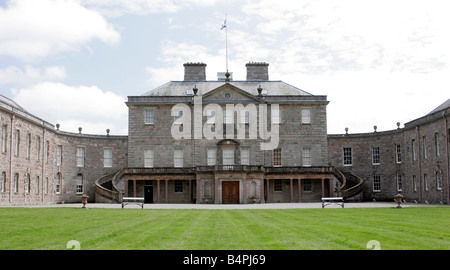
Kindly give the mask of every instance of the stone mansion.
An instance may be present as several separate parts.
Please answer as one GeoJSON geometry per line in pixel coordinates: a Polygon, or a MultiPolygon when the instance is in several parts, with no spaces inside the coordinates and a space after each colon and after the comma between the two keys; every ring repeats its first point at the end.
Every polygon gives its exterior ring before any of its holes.
{"type": "Polygon", "coordinates": [[[58,124],[54,125],[29,113],[13,100],[0,95],[1,152],[0,157],[0,205],[38,205],[80,202],[82,194],[88,194],[90,202],[119,203],[123,197],[144,197],[146,203],[191,203],[236,204],[289,202],[296,203],[318,201],[323,197],[341,196],[348,200],[393,200],[396,194],[401,193],[406,201],[449,204],[449,129],[450,99],[426,115],[390,131],[332,135],[327,134],[327,96],[314,95],[284,82],[269,80],[268,64],[261,62],[246,63],[247,79],[242,81],[234,81],[229,73],[219,73],[216,81],[206,81],[205,63],[185,63],[184,80],[169,82],[140,96],[129,96],[126,105],[129,111],[128,136],[94,135],[67,132],[60,130],[58,124]]]}

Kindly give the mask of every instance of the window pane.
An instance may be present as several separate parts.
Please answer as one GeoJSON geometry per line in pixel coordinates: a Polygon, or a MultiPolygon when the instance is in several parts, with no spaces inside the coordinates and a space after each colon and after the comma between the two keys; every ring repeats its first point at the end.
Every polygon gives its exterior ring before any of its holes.
{"type": "Polygon", "coordinates": [[[310,114],[310,109],[302,109],[302,124],[309,124],[311,123],[310,114]]]}
{"type": "Polygon", "coordinates": [[[149,168],[154,167],[154,151],[152,150],[146,149],[148,150],[144,150],[144,167],[149,168]]]}
{"type": "Polygon", "coordinates": [[[234,165],[234,149],[223,149],[223,165],[234,165]]]}
{"type": "Polygon", "coordinates": [[[277,148],[279,149],[274,149],[273,152],[273,166],[281,166],[281,149],[277,148]]]}
{"type": "Polygon", "coordinates": [[[211,166],[216,165],[216,149],[207,149],[207,165],[211,166]]]}

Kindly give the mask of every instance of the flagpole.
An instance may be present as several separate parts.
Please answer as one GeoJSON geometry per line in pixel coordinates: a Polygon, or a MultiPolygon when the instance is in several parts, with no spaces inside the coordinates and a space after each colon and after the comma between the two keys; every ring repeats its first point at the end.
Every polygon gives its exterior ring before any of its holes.
{"type": "MultiPolygon", "coordinates": [[[[228,73],[228,53],[227,38],[227,30],[228,28],[226,24],[225,30],[226,28],[226,70],[228,73]]],[[[225,19],[227,25],[227,14],[226,15],[226,19],[225,19]]]]}

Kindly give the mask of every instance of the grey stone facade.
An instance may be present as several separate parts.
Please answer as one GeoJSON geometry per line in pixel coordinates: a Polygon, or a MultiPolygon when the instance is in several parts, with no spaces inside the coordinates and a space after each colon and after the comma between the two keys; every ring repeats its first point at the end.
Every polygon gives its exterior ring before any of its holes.
{"type": "Polygon", "coordinates": [[[169,82],[140,96],[129,96],[126,104],[129,109],[129,136],[95,135],[64,132],[50,123],[30,114],[12,100],[0,96],[1,151],[0,156],[0,205],[29,205],[80,202],[82,194],[88,194],[90,202],[119,202],[123,196],[145,197],[146,203],[246,203],[319,201],[321,197],[345,195],[344,184],[347,175],[346,189],[351,190],[358,186],[357,197],[366,200],[392,200],[397,193],[402,193],[407,201],[449,204],[449,100],[429,114],[390,131],[353,134],[327,135],[327,96],[313,95],[281,81],[269,81],[268,63],[247,63],[247,81],[206,81],[205,63],[185,63],[185,80],[169,82]],[[260,110],[267,108],[267,125],[260,129],[257,119],[261,119],[260,110]],[[234,113],[212,119],[211,110],[224,111],[231,108],[234,113]],[[275,140],[278,146],[264,150],[260,146],[275,140]],[[247,118],[241,115],[241,111],[256,108],[256,115],[249,113],[247,118]],[[362,182],[350,184],[351,175],[358,175],[362,182]],[[278,137],[264,137],[275,131],[278,126],[278,137]],[[175,125],[179,109],[181,104],[183,114],[175,125]],[[279,113],[272,111],[278,105],[279,113]]]}
{"type": "Polygon", "coordinates": [[[450,110],[447,106],[442,109],[405,124],[405,127],[389,131],[358,134],[328,135],[329,160],[330,164],[339,168],[350,171],[363,178],[364,182],[364,200],[392,200],[396,194],[401,193],[406,201],[411,201],[435,203],[449,203],[449,157],[448,148],[450,131],[448,127],[449,123],[448,117],[450,110]],[[343,155],[343,148],[352,148],[352,165],[344,165],[343,155]],[[374,162],[373,157],[374,148],[379,148],[379,162],[374,162]],[[379,180],[379,185],[373,182],[379,180]]]}

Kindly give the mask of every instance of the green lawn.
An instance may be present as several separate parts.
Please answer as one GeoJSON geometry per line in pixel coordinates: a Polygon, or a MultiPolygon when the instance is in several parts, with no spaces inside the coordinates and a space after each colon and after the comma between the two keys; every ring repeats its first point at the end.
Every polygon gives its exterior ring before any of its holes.
{"type": "Polygon", "coordinates": [[[365,249],[368,241],[377,240],[383,249],[450,249],[450,207],[438,207],[418,208],[412,207],[400,209],[391,208],[315,209],[263,210],[171,210],[129,209],[89,209],[63,208],[0,208],[0,249],[32,249],[55,249],[64,250],[68,241],[73,240],[79,241],[82,250],[95,249],[109,250],[113,249],[184,250],[247,250],[348,249],[365,249]]]}

